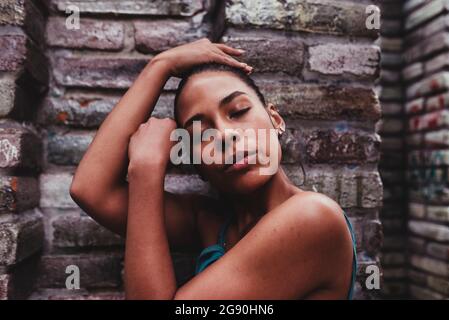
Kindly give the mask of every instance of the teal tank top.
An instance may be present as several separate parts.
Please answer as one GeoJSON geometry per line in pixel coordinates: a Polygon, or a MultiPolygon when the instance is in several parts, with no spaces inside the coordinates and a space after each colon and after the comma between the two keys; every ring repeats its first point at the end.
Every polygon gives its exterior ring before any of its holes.
{"type": "MultiPolygon", "coordinates": [[[[225,254],[225,237],[226,231],[231,221],[232,216],[229,216],[225,223],[222,226],[220,230],[217,243],[213,245],[209,246],[202,250],[196,262],[195,275],[202,271],[225,254]]],[[[344,216],[349,229],[351,234],[353,245],[353,260],[352,273],[350,287],[347,298],[348,300],[352,300],[355,283],[356,279],[357,267],[357,263],[356,240],[355,233],[352,225],[349,219],[344,211],[343,212],[344,216]]]]}

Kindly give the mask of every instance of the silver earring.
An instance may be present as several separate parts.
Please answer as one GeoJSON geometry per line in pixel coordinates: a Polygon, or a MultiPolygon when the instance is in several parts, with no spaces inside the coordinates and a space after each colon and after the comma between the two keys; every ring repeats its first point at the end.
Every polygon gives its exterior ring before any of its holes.
{"type": "Polygon", "coordinates": [[[285,131],[285,129],[281,127],[279,127],[278,130],[278,135],[279,137],[282,136],[285,131]]]}

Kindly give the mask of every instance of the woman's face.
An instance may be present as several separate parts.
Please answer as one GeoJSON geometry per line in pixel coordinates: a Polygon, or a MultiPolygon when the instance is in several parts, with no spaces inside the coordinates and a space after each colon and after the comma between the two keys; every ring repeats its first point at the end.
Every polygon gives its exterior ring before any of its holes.
{"type": "Polygon", "coordinates": [[[184,87],[178,99],[177,116],[179,125],[188,131],[192,140],[194,132],[200,132],[204,139],[204,134],[211,134],[210,138],[203,141],[191,142],[191,154],[198,159],[202,159],[200,164],[196,164],[199,173],[220,191],[228,193],[248,193],[259,188],[267,182],[277,170],[281,159],[281,149],[277,136],[277,128],[286,126],[281,117],[271,103],[265,108],[253,89],[236,76],[229,72],[217,71],[204,71],[191,77],[184,87]],[[235,165],[229,164],[230,160],[234,164],[248,154],[246,163],[235,165]],[[208,164],[204,162],[205,157],[210,159],[208,164]]]}

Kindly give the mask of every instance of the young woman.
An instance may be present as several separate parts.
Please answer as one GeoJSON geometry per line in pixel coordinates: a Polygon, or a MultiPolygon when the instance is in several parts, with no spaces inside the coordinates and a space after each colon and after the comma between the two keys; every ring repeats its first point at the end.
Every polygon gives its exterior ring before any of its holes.
{"type": "MultiPolygon", "coordinates": [[[[191,134],[194,120],[201,121],[201,131],[212,128],[218,132],[219,143],[239,140],[240,129],[272,129],[281,134],[285,129],[285,124],[273,103],[267,103],[249,75],[253,71],[251,67],[236,59],[245,52],[225,45],[203,39],[161,52],[151,60],[102,124],[77,169],[69,193],[79,206],[102,225],[126,237],[125,266],[125,290],[127,299],[351,299],[356,268],[355,239],[352,227],[344,212],[336,202],[323,194],[305,191],[293,185],[280,166],[271,175],[259,174],[263,164],[246,161],[231,165],[199,163],[195,165],[199,174],[219,191],[219,199],[194,194],[178,195],[164,191],[164,178],[174,142],[170,141],[170,133],[177,128],[184,128],[191,134]],[[178,88],[175,100],[175,120],[152,118],[151,114],[165,83],[172,76],[183,78],[178,88]],[[195,276],[181,287],[177,288],[170,250],[202,252],[198,257],[195,276]]],[[[281,159],[281,149],[276,135],[274,142],[279,155],[274,160],[278,166],[281,159]]],[[[202,141],[199,150],[203,150],[210,142],[202,141]]],[[[262,152],[271,153],[261,143],[262,152]]]]}

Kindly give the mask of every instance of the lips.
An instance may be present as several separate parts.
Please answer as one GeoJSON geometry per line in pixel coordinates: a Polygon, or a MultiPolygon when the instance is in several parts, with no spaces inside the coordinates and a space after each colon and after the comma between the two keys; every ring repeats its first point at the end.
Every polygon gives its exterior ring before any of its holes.
{"type": "Polygon", "coordinates": [[[250,163],[249,159],[256,155],[258,153],[255,151],[244,151],[243,153],[243,157],[244,158],[240,159],[237,163],[236,154],[233,154],[232,157],[228,158],[226,162],[224,163],[232,161],[233,162],[229,164],[225,164],[222,168],[223,171],[227,173],[235,171],[238,171],[248,167],[250,163]]]}

